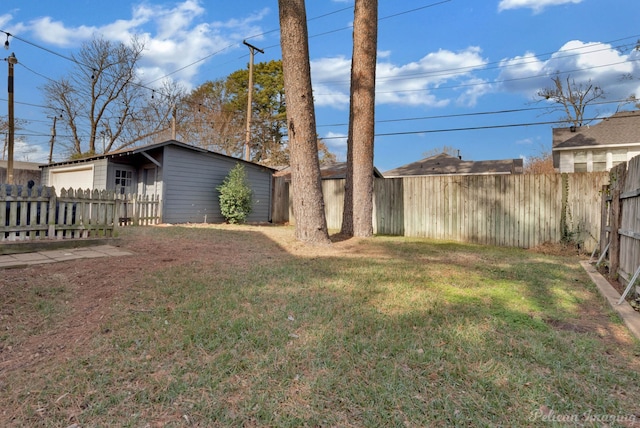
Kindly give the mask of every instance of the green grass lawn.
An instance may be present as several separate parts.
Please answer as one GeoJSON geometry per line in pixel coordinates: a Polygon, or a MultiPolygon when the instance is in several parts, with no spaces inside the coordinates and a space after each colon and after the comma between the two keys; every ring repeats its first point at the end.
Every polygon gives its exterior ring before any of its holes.
{"type": "MultiPolygon", "coordinates": [[[[0,373],[0,420],[20,426],[182,426],[338,426],[342,427],[505,426],[602,426],[604,421],[611,426],[639,426],[640,347],[606,305],[574,256],[550,256],[531,251],[392,237],[337,242],[330,248],[308,249],[292,241],[292,228],[223,227],[193,228],[128,228],[121,232],[125,244],[141,239],[156,240],[159,246],[192,243],[199,249],[191,260],[139,273],[139,279],[112,302],[109,315],[102,320],[100,331],[70,357],[52,364],[0,373]]],[[[46,295],[47,304],[32,303],[25,310],[46,312],[50,320],[41,328],[55,328],[57,317],[64,317],[64,311],[55,312],[56,302],[71,299],[59,277],[55,277],[55,289],[46,295]]],[[[0,335],[17,347],[21,338],[0,335]]],[[[41,283],[33,292],[43,293],[41,283]]]]}

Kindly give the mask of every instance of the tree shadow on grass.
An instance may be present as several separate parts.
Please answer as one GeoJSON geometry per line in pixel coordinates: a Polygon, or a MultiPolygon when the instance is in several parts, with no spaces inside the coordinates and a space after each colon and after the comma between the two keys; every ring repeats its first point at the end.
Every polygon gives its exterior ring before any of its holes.
{"type": "MultiPolygon", "coordinates": [[[[56,366],[32,366],[32,371],[3,374],[2,402],[15,405],[14,421],[25,422],[70,420],[89,426],[126,421],[131,425],[191,423],[202,426],[454,426],[535,426],[550,409],[558,415],[632,415],[634,403],[627,398],[638,395],[638,365],[631,342],[606,342],[597,332],[560,329],[549,320],[572,323],[582,306],[593,304],[594,295],[570,282],[583,277],[569,264],[521,251],[396,238],[337,243],[331,248],[311,249],[294,244],[286,229],[198,228],[133,229],[127,245],[136,255],[126,262],[140,268],[119,279],[127,284],[110,304],[112,313],[100,320],[88,343],[56,366]],[[30,394],[18,385],[29,385],[30,394]]],[[[97,269],[82,281],[96,281],[108,271],[97,269]]],[[[76,269],[90,264],[68,264],[76,269]]]]}

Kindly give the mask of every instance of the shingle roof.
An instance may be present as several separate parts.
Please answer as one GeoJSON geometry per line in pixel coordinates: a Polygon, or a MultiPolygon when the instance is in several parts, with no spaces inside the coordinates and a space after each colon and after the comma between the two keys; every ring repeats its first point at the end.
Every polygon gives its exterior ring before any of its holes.
{"type": "MultiPolygon", "coordinates": [[[[38,171],[41,164],[40,163],[20,161],[14,161],[13,165],[14,169],[25,170],[31,170],[38,171]]],[[[4,160],[0,160],[0,168],[2,168],[6,169],[8,166],[8,161],[4,160]]]]}
{"type": "Polygon", "coordinates": [[[442,153],[438,155],[430,157],[384,172],[384,177],[396,177],[426,175],[482,174],[517,174],[522,173],[523,163],[522,159],[489,160],[487,161],[464,161],[459,158],[442,153]]]}
{"type": "MultiPolygon", "coordinates": [[[[322,165],[320,168],[321,179],[346,179],[346,174],[347,162],[336,162],[328,165],[322,165]]],[[[284,177],[286,182],[291,179],[291,171],[289,166],[279,171],[274,174],[275,177],[284,177]]],[[[382,178],[383,176],[378,170],[378,169],[374,167],[374,177],[378,178],[382,178]]]]}
{"type": "Polygon", "coordinates": [[[640,110],[619,112],[611,116],[592,126],[584,126],[576,128],[558,128],[553,129],[553,149],[567,149],[580,147],[597,146],[606,146],[640,144],[640,110]]]}
{"type": "Polygon", "coordinates": [[[130,147],[114,151],[104,154],[95,155],[88,157],[52,163],[47,165],[41,165],[41,167],[56,166],[67,164],[71,164],[82,163],[104,158],[113,158],[121,156],[128,156],[148,151],[153,149],[170,145],[176,146],[203,153],[208,153],[223,157],[232,159],[237,162],[255,164],[274,171],[276,170],[274,168],[258,164],[229,156],[224,154],[211,151],[204,148],[188,144],[175,140],[167,140],[167,141],[139,146],[130,147]]]}

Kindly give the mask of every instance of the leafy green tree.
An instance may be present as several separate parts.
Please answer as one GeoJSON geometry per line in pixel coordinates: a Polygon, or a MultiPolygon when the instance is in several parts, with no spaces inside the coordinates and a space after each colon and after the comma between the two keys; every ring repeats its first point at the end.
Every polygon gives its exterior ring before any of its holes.
{"type": "MultiPolygon", "coordinates": [[[[259,62],[254,68],[254,92],[252,97],[251,148],[251,160],[269,165],[283,165],[288,157],[284,152],[286,148],[283,138],[286,132],[286,107],[282,61],[259,62]]],[[[242,112],[237,118],[245,124],[247,107],[249,74],[248,69],[242,69],[236,71],[227,77],[225,84],[226,93],[228,97],[227,108],[230,111],[242,112]]]]}
{"type": "Polygon", "coordinates": [[[238,163],[229,173],[222,184],[217,187],[219,194],[219,199],[221,212],[227,222],[233,224],[244,223],[252,210],[252,192],[243,165],[238,163]]]}
{"type": "MultiPolygon", "coordinates": [[[[246,137],[246,116],[248,96],[248,69],[242,69],[234,72],[225,79],[205,82],[183,99],[180,111],[181,120],[179,133],[185,140],[210,150],[241,158],[246,137]]],[[[257,64],[254,68],[254,93],[252,98],[251,151],[251,160],[264,165],[275,167],[290,165],[290,151],[286,119],[287,112],[284,91],[284,80],[281,61],[271,61],[257,64]]],[[[318,154],[321,163],[331,163],[336,161],[336,155],[331,153],[325,143],[318,139],[318,154]]]]}

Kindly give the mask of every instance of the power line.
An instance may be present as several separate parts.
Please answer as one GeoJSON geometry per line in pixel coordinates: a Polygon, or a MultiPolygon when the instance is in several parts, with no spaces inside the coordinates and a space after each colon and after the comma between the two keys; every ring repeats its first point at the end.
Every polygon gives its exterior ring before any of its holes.
{"type": "MultiPolygon", "coordinates": [[[[376,120],[375,124],[392,123],[439,119],[448,119],[466,117],[473,117],[493,115],[500,115],[505,114],[526,112],[540,110],[549,110],[549,107],[530,107],[528,108],[508,109],[492,111],[488,111],[464,113],[455,114],[435,115],[417,117],[401,118],[376,120]]],[[[614,101],[606,101],[590,103],[589,105],[593,106],[611,104],[620,104],[629,101],[627,100],[616,100],[614,101]]],[[[318,125],[317,128],[326,127],[341,127],[348,126],[348,123],[341,123],[337,124],[318,125]]]]}
{"type": "MultiPolygon", "coordinates": [[[[195,61],[192,63],[171,72],[146,84],[152,83],[156,81],[161,80],[183,70],[199,63],[235,46],[240,46],[240,43],[236,43],[227,46],[220,50],[195,61]]],[[[389,19],[402,15],[433,7],[452,1],[453,0],[444,0],[420,7],[379,18],[378,21],[389,19]]],[[[348,26],[308,36],[310,39],[353,28],[353,24],[348,26]]],[[[347,10],[354,9],[350,6],[344,8],[308,19],[307,22],[326,17],[347,10]]],[[[259,37],[280,31],[278,29],[274,29],[262,33],[244,38],[247,40],[259,37]]],[[[280,45],[276,44],[262,48],[265,50],[277,47],[280,45]]],[[[248,55],[244,55],[238,58],[243,58],[248,55]]]]}
{"type": "MultiPolygon", "coordinates": [[[[523,127],[538,126],[542,125],[565,124],[570,122],[567,120],[557,120],[555,121],[529,122],[497,125],[477,126],[470,127],[448,128],[426,130],[383,133],[377,133],[373,136],[378,137],[398,136],[424,134],[437,133],[484,130],[523,127]]],[[[345,139],[347,136],[340,136],[338,137],[322,137],[323,140],[345,139]]],[[[596,118],[585,119],[585,121],[592,121],[605,119],[605,117],[594,117],[596,118]]]]}

